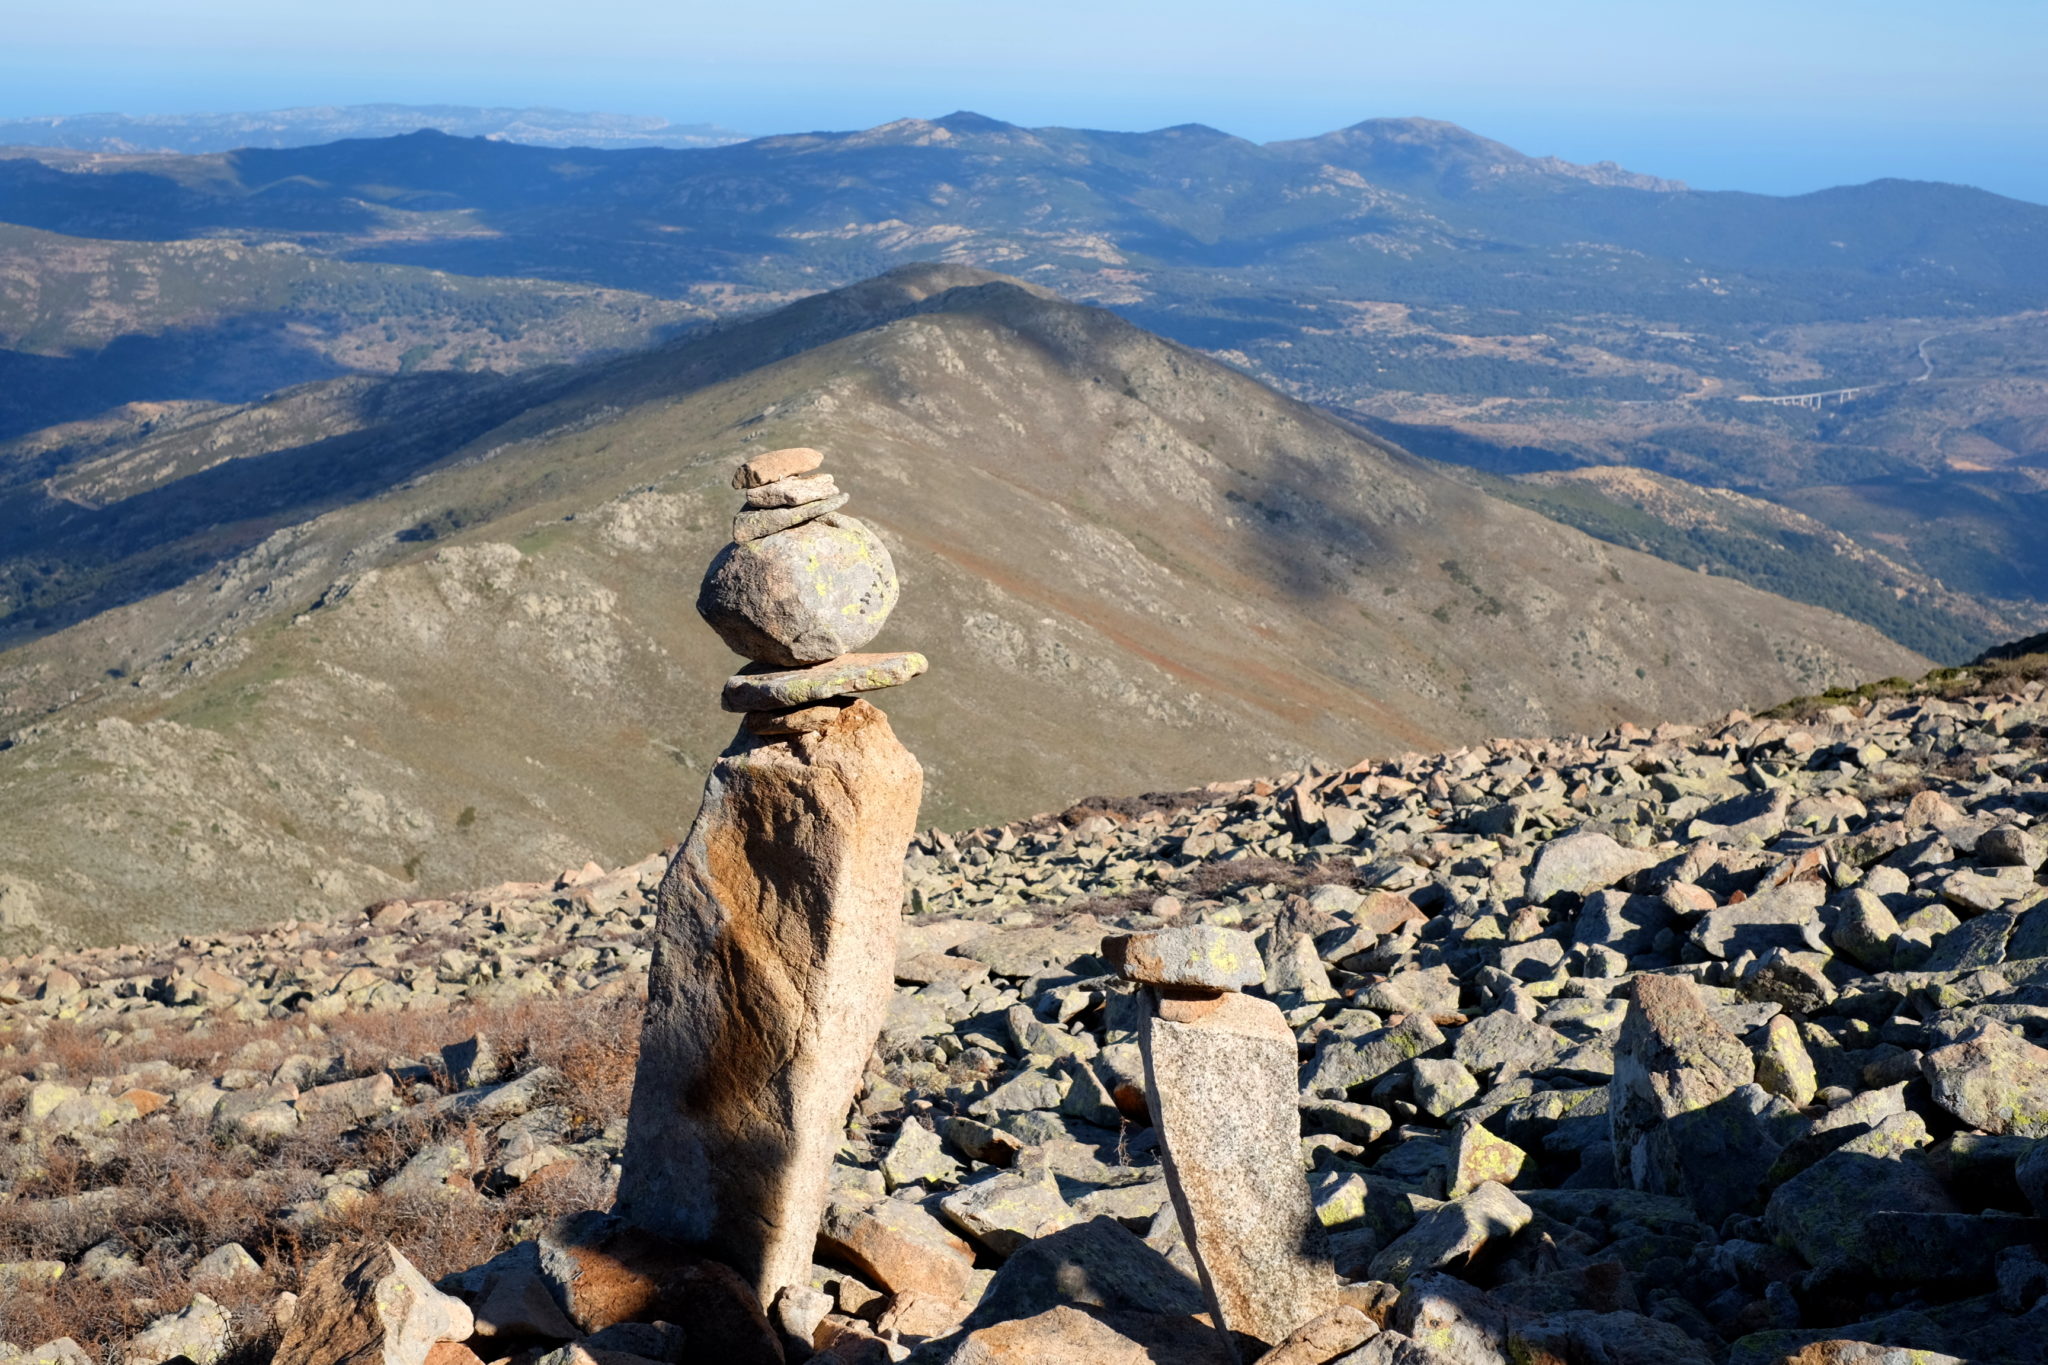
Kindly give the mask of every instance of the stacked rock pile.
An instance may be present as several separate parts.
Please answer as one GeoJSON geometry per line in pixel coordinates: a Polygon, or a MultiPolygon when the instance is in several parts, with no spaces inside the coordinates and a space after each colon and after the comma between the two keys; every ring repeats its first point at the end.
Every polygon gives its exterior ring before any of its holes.
{"type": "Polygon", "coordinates": [[[722,701],[727,710],[746,713],[748,730],[767,736],[819,729],[856,694],[900,684],[923,672],[928,664],[919,653],[855,654],[875,637],[895,605],[899,587],[888,550],[868,526],[840,511],[849,501],[830,474],[818,474],[824,458],[817,450],[793,447],[756,456],[739,466],[732,483],[746,498],[734,521],[732,542],[716,557],[701,587],[697,610],[733,651],[756,662],[725,685],[722,701]]]}
{"type": "MultiPolygon", "coordinates": [[[[889,1016],[834,1172],[834,1192],[806,1283],[773,1306],[786,1358],[956,1360],[1222,1360],[1210,1326],[1218,1247],[1188,1244],[1174,1201],[1177,1097],[1192,1097],[1222,1131],[1267,1132],[1276,1105],[1244,1056],[1268,1056],[1271,1019],[1219,1042],[1219,1071],[1147,1069],[1146,1040],[1170,995],[1188,1015],[1267,1003],[1285,1019],[1298,1176],[1327,1254],[1336,1299],[1273,1362],[1586,1362],[2039,1361],[2048,1333],[2048,881],[2048,696],[2033,683],[1943,699],[1924,696],[1579,739],[1515,741],[1132,802],[1095,801],[1059,817],[918,840],[889,1016]]],[[[42,1215],[68,1235],[18,1275],[85,1277],[104,1238],[161,1235],[161,1262],[192,1267],[219,1249],[149,1232],[148,1190],[118,1183],[124,1136],[252,1091],[370,1080],[365,1105],[404,1112],[488,1087],[431,1092],[392,1062],[351,1075],[321,1048],[341,1016],[512,993],[570,995],[645,972],[632,942],[653,893],[647,872],[394,909],[348,929],[314,926],[256,939],[37,957],[0,964],[0,1036],[33,1075],[0,1085],[12,1153],[74,1152],[83,1186],[52,1191],[41,1159],[8,1158],[0,1233],[42,1215]],[[230,1075],[151,1066],[151,1046],[231,1024],[235,1010],[295,1030],[268,1063],[247,1052],[230,1075]],[[118,1106],[132,1087],[171,1097],[149,1115],[94,1121],[58,1087],[118,1106]],[[42,1044],[65,1033],[107,1039],[121,1064],[91,1070],[42,1044]]],[[[481,1318],[492,1301],[573,1307],[520,1339],[570,1365],[633,1338],[643,1358],[692,1359],[686,1347],[580,1304],[543,1236],[489,1269],[441,1282],[481,1318]]],[[[477,1164],[446,1176],[481,1200],[504,1199],[503,1152],[537,1134],[487,1114],[476,1122],[477,1164]]],[[[547,1141],[602,1168],[621,1148],[613,1122],[547,1141]]],[[[255,1133],[282,1166],[294,1166],[290,1137],[255,1133]]],[[[506,1103],[573,1108],[547,1089],[506,1103]]],[[[480,1357],[513,1356],[478,1333],[480,1357]]]]}

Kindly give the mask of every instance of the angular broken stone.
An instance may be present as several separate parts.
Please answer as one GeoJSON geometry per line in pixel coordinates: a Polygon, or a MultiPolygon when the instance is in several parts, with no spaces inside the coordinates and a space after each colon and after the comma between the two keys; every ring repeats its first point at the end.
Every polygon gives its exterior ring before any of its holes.
{"type": "Polygon", "coordinates": [[[1412,1276],[1465,1262],[1491,1241],[1512,1237],[1535,1217],[1530,1207],[1499,1183],[1484,1183],[1470,1193],[1428,1212],[1378,1254],[1371,1263],[1370,1278],[1404,1285],[1412,1276]]]}
{"type": "Polygon", "coordinates": [[[1090,1312],[1062,1304],[1033,1316],[1001,1321],[969,1331],[944,1358],[945,1365],[1085,1365],[1234,1365],[1236,1357],[1210,1330],[1186,1317],[1134,1311],[1090,1312]]]}
{"type": "Polygon", "coordinates": [[[1757,1052],[1755,1062],[1756,1081],[1768,1092],[1780,1096],[1797,1109],[1812,1103],[1817,1087],[1815,1066],[1800,1036],[1798,1027],[1788,1015],[1779,1014],[1767,1021],[1765,1042],[1757,1052]]]}
{"type": "Polygon", "coordinates": [[[673,1240],[627,1224],[614,1215],[589,1210],[555,1221],[538,1238],[538,1266],[550,1292],[580,1332],[597,1333],[621,1324],[687,1321],[694,1349],[727,1365],[774,1365],[784,1358],[771,1323],[746,1282],[731,1267],[699,1255],[673,1240]]]}
{"type": "Polygon", "coordinates": [[[1099,1216],[1023,1244],[1005,1261],[966,1323],[970,1331],[1007,1320],[1031,1317],[1063,1305],[1092,1309],[1186,1316],[1204,1310],[1202,1290],[1159,1252],[1110,1216],[1099,1216]]]}
{"type": "Polygon", "coordinates": [[[1905,1113],[1885,1118],[1874,1128],[1846,1142],[1774,1191],[1764,1216],[1771,1231],[1818,1269],[1838,1270],[1849,1267],[1875,1268],[1872,1261],[1890,1261],[1894,1251],[1911,1256],[1911,1249],[1878,1246],[1868,1223],[1880,1212],[1952,1213],[1957,1206],[1913,1150],[1929,1141],[1925,1125],[1916,1115],[1905,1113]]]}
{"type": "MultiPolygon", "coordinates": [[[[807,708],[819,703],[896,686],[924,673],[929,665],[924,655],[914,652],[879,654],[849,654],[812,667],[744,673],[731,677],[724,686],[720,705],[729,712],[781,711],[790,708],[807,708]]],[[[814,719],[829,726],[837,718],[821,716],[814,719]]]]}
{"type": "Polygon", "coordinates": [[[185,1310],[159,1317],[126,1343],[121,1354],[122,1365],[161,1365],[181,1358],[195,1365],[212,1365],[228,1351],[232,1328],[231,1313],[225,1308],[202,1293],[194,1295],[185,1310]]]}
{"type": "Polygon", "coordinates": [[[1921,1066],[1936,1101],[1965,1123],[1989,1133],[2048,1138],[2048,1051],[2028,1042],[1997,1021],[1984,1020],[1950,1043],[1927,1052],[1921,1066]]]}
{"type": "Polygon", "coordinates": [[[388,1245],[332,1252],[305,1275],[292,1317],[271,1360],[277,1365],[419,1365],[437,1343],[466,1341],[475,1328],[471,1310],[459,1299],[436,1290],[400,1252],[388,1245]]]}
{"type": "Polygon", "coordinates": [[[1468,1119],[1457,1125],[1452,1137],[1447,1194],[1453,1200],[1461,1198],[1487,1183],[1511,1185],[1521,1178],[1530,1165],[1527,1153],[1521,1148],[1493,1134],[1476,1120],[1468,1119]]]}
{"type": "Polygon", "coordinates": [[[1525,889],[1529,901],[1542,906],[1561,891],[1583,896],[1612,886],[1657,862],[1657,854],[1623,847],[1610,836],[1593,830],[1559,837],[1543,845],[1531,867],[1525,889]]]}
{"type": "Polygon", "coordinates": [[[862,647],[880,631],[897,601],[897,575],[885,545],[862,521],[834,512],[817,513],[833,500],[806,506],[741,514],[743,518],[786,519],[803,516],[803,523],[727,545],[714,560],[703,581],[697,601],[698,612],[736,654],[783,668],[798,668],[828,661],[862,647]]]}
{"type": "Polygon", "coordinates": [[[1056,1181],[1049,1176],[1003,1172],[964,1186],[940,1200],[940,1209],[946,1220],[994,1255],[1005,1258],[1026,1243],[1076,1223],[1076,1214],[1061,1195],[1056,1181]]]}
{"type": "Polygon", "coordinates": [[[818,1243],[859,1270],[862,1275],[892,1293],[915,1291],[952,1299],[962,1298],[973,1280],[972,1248],[917,1204],[893,1197],[870,1201],[841,1197],[835,1199],[821,1229],[818,1243]]]}
{"type": "Polygon", "coordinates": [[[1333,1037],[1323,1043],[1314,1059],[1301,1075],[1302,1090],[1317,1095],[1340,1095],[1352,1088],[1374,1080],[1397,1067],[1443,1045],[1444,1034],[1427,1015],[1416,1014],[1406,1017],[1400,1024],[1353,1039],[1333,1037]]]}
{"type": "Polygon", "coordinates": [[[1675,976],[1645,975],[1631,983],[1631,1005],[1616,1042],[1608,1112],[1617,1170],[1634,1188],[1663,1193],[1677,1193],[1676,1156],[1664,1146],[1652,1144],[1667,1120],[1681,1114],[1706,1108],[1754,1080],[1754,1061],[1747,1047],[1711,1018],[1691,981],[1675,976]]]}
{"type": "Polygon", "coordinates": [[[1340,1304],[1299,1327],[1284,1341],[1258,1360],[1257,1365],[1325,1365],[1355,1348],[1378,1332],[1380,1326],[1358,1308],[1348,1304],[1340,1304]]]}
{"type": "Polygon", "coordinates": [[[905,849],[916,825],[922,771],[878,711],[864,703],[847,708],[837,726],[821,734],[778,743],[742,734],[713,767],[700,813],[661,886],[647,1008],[616,1207],[630,1222],[705,1249],[742,1273],[763,1303],[805,1276],[826,1198],[830,1166],[890,998],[905,849]]]}
{"type": "MultiPolygon", "coordinates": [[[[1277,1006],[1254,997],[1228,993],[1197,1020],[1175,1023],[1152,1012],[1141,1034],[1151,1108],[1175,1208],[1218,1328],[1274,1344],[1337,1303],[1337,1281],[1322,1226],[1317,1220],[1301,1170],[1298,1135],[1295,1040],[1277,1006]]],[[[1193,958],[1216,961],[1223,955],[1191,952],[1168,958],[1175,964],[1193,958]]]]}
{"type": "Polygon", "coordinates": [[[1144,933],[1106,937],[1102,944],[1103,956],[1125,979],[1155,987],[1192,988],[1213,991],[1239,991],[1264,981],[1264,966],[1253,936],[1236,930],[1201,923],[1144,933]]]}

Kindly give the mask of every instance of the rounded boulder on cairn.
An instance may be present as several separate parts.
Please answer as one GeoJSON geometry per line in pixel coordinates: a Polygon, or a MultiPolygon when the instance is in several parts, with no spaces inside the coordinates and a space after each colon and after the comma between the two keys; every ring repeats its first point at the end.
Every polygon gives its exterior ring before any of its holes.
{"type": "Polygon", "coordinates": [[[815,450],[795,449],[770,452],[742,464],[733,483],[747,492],[748,508],[736,518],[734,539],[715,558],[702,583],[697,603],[698,612],[732,650],[757,662],[790,669],[823,663],[859,649],[881,630],[898,598],[897,576],[886,547],[865,523],[837,511],[846,501],[829,475],[808,477],[823,459],[815,450]]]}

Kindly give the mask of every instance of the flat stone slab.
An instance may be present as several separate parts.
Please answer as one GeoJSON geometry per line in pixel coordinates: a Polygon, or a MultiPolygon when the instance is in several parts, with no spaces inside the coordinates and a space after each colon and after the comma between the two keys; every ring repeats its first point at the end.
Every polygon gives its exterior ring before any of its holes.
{"type": "Polygon", "coordinates": [[[1154,986],[1196,988],[1215,991],[1237,991],[1262,983],[1266,974],[1254,937],[1236,929],[1198,924],[1140,933],[1106,937],[1103,941],[1103,956],[1126,980],[1154,986]]]}
{"type": "Polygon", "coordinates": [[[725,710],[733,712],[769,711],[802,706],[899,685],[927,671],[929,661],[920,653],[908,651],[895,653],[849,654],[812,667],[735,675],[724,686],[721,703],[725,710]]]}

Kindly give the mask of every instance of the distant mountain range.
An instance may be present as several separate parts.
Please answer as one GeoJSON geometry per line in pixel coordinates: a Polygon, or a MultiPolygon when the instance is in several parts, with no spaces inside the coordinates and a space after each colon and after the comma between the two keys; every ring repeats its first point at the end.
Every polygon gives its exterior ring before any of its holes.
{"type": "Polygon", "coordinates": [[[703,766],[733,733],[717,687],[736,664],[688,609],[698,576],[731,527],[731,467],[749,451],[812,443],[891,549],[905,588],[880,647],[925,650],[933,671],[883,702],[927,769],[926,822],[952,827],[1061,807],[1089,793],[1174,789],[1248,770],[1715,713],[1928,666],[1866,625],[1602,542],[1485,493],[1202,355],[1021,281],[959,266],[917,266],[633,356],[509,377],[455,373],[327,380],[251,404],[156,412],[147,431],[91,423],[8,494],[4,534],[95,613],[0,656],[0,873],[78,938],[122,940],[237,926],[639,855],[682,834],[703,766]]]}
{"type": "MultiPolygon", "coordinates": [[[[1432,457],[1506,477],[1630,467],[1776,504],[1787,517],[1741,516],[1743,530],[1704,549],[1698,508],[1606,478],[1512,494],[1587,530],[1855,614],[1922,652],[1955,661],[2048,623],[2048,208],[1956,186],[1887,180],[1789,198],[1695,190],[1627,170],[1528,156],[1450,123],[1379,118],[1315,138],[1259,145],[1193,124],[1138,134],[1024,127],[962,113],[851,132],[788,135],[689,150],[546,148],[435,133],[188,156],[30,150],[0,161],[1,283],[0,434],[20,439],[18,459],[55,466],[82,436],[51,424],[94,420],[119,402],[246,402],[279,385],[351,373],[519,370],[621,351],[924,260],[998,269],[1123,316],[1432,457]],[[1877,578],[1846,571],[1840,536],[1888,565],[1877,578]]],[[[63,598],[15,574],[15,608],[63,598]]]]}
{"type": "Polygon", "coordinates": [[[289,148],[353,138],[375,138],[432,129],[453,135],[507,141],[539,146],[609,148],[640,147],[696,148],[742,141],[746,135],[711,124],[675,124],[659,117],[574,112],[542,107],[511,108],[388,104],[314,106],[259,112],[139,115],[93,113],[0,120],[0,146],[49,147],[91,152],[213,153],[245,148],[289,148]]]}

